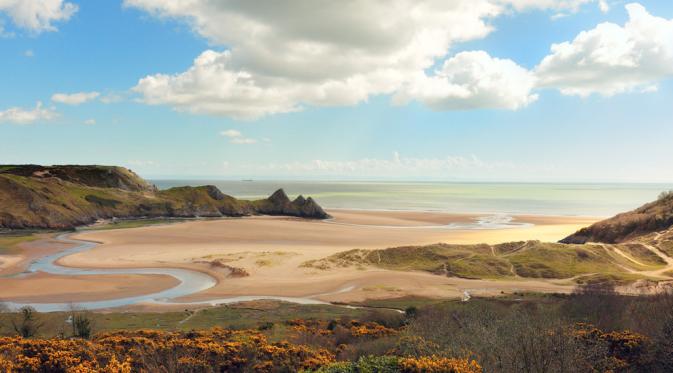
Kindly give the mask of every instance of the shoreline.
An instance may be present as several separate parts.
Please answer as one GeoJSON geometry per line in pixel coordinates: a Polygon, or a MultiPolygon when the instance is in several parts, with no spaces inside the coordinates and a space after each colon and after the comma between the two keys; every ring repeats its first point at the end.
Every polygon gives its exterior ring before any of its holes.
{"type": "MultiPolygon", "coordinates": [[[[263,294],[270,296],[307,298],[327,302],[347,302],[415,295],[436,298],[460,297],[467,287],[479,294],[494,295],[509,289],[519,291],[568,292],[573,287],[560,280],[522,280],[518,279],[478,280],[445,277],[423,272],[405,272],[376,269],[343,268],[336,271],[319,271],[302,267],[302,263],[352,249],[379,249],[397,246],[430,244],[439,242],[458,243],[474,243],[557,237],[574,232],[575,228],[586,225],[593,220],[587,218],[524,216],[512,216],[516,219],[534,221],[534,226],[482,229],[458,229],[445,226],[447,222],[471,222],[479,214],[455,214],[399,211],[391,212],[364,210],[329,210],[340,223],[283,217],[256,216],[233,219],[197,219],[176,223],[151,225],[135,228],[82,230],[71,235],[77,239],[100,244],[88,251],[57,258],[56,263],[70,268],[104,269],[174,268],[200,272],[214,278],[216,283],[212,288],[175,299],[182,302],[210,303],[214,300],[263,294]],[[218,259],[229,265],[245,269],[250,276],[237,278],[209,264],[218,259]],[[383,222],[394,224],[382,228],[375,225],[383,222]],[[428,224],[436,224],[438,229],[425,229],[428,224]],[[343,292],[339,290],[349,287],[353,289],[343,292]]],[[[55,290],[51,297],[47,289],[41,293],[41,299],[51,301],[69,296],[76,301],[96,299],[78,291],[64,295],[55,290]]],[[[156,288],[157,281],[144,274],[146,280],[134,287],[136,294],[156,288]]],[[[0,299],[12,298],[0,280],[0,299]]],[[[165,309],[173,306],[147,304],[149,308],[165,309]]],[[[25,299],[38,296],[34,294],[20,294],[25,299]]],[[[23,280],[31,283],[30,277],[23,280]]]]}
{"type": "Polygon", "coordinates": [[[487,215],[502,215],[524,217],[557,218],[568,218],[591,219],[602,220],[610,217],[613,215],[593,215],[571,214],[560,214],[530,213],[497,212],[493,211],[457,212],[448,210],[436,209],[430,209],[414,208],[410,209],[378,208],[364,208],[342,207],[324,207],[325,211],[344,211],[367,212],[384,212],[419,213],[440,214],[460,216],[471,216],[476,215],[480,216],[487,215]]]}

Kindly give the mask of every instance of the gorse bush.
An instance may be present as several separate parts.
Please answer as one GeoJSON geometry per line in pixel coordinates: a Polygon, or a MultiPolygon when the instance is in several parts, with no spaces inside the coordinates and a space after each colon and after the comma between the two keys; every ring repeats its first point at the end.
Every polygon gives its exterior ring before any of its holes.
{"type": "MultiPolygon", "coordinates": [[[[488,299],[474,298],[468,302],[442,302],[421,306],[401,323],[375,313],[363,314],[361,321],[344,316],[333,320],[297,319],[260,324],[258,328],[246,330],[216,329],[185,332],[147,330],[107,332],[83,340],[83,328],[73,326],[73,338],[36,339],[17,336],[0,338],[0,372],[327,372],[450,372],[459,373],[494,372],[566,373],[595,372],[671,372],[673,368],[673,297],[667,294],[645,297],[622,296],[607,288],[586,286],[571,295],[518,295],[516,299],[488,299]],[[390,322],[391,327],[380,324],[372,318],[390,322]]],[[[5,316],[34,322],[47,317],[30,311],[5,316]]]]}
{"type": "Polygon", "coordinates": [[[342,362],[331,364],[318,370],[319,373],[363,373],[367,372],[386,373],[396,373],[400,372],[409,373],[479,373],[483,371],[477,362],[473,360],[443,358],[434,356],[418,358],[406,358],[394,356],[368,356],[361,358],[354,362],[342,362]]]}
{"type": "Polygon", "coordinates": [[[97,371],[120,372],[253,372],[286,372],[317,369],[335,361],[334,355],[327,351],[283,342],[269,343],[264,335],[252,330],[240,331],[215,329],[208,331],[178,333],[151,331],[119,332],[99,335],[91,341],[79,339],[27,339],[20,337],[0,337],[0,372],[82,372],[97,371]]]}

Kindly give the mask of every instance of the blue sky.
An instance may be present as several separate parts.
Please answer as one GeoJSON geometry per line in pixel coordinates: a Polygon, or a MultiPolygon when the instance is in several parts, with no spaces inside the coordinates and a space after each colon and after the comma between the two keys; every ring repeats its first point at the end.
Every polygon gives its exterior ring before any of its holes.
{"type": "MultiPolygon", "coordinates": [[[[673,2],[641,0],[632,10],[645,9],[649,17],[631,27],[625,1],[608,1],[604,9],[598,1],[536,2],[490,0],[497,8],[448,10],[445,19],[431,19],[419,9],[419,19],[411,23],[403,11],[392,17],[407,29],[399,30],[400,39],[426,28],[450,35],[428,48],[398,40],[390,33],[362,27],[346,7],[320,14],[322,22],[308,23],[316,11],[289,1],[281,12],[229,2],[198,1],[190,10],[153,0],[66,2],[46,7],[36,16],[9,0],[0,2],[1,35],[0,40],[0,163],[81,164],[114,164],[127,166],[149,178],[404,179],[441,180],[673,182],[673,120],[673,69],[673,2]],[[401,63],[394,59],[411,46],[426,60],[401,63]],[[444,28],[452,15],[469,21],[457,31],[444,28]],[[594,43],[575,40],[584,31],[607,46],[601,49],[594,43]],[[565,56],[550,50],[552,44],[568,42],[565,56]],[[596,28],[607,21],[615,27],[596,28]],[[204,63],[193,62],[204,52],[204,63]]],[[[368,17],[380,17],[370,9],[368,17]]]]}

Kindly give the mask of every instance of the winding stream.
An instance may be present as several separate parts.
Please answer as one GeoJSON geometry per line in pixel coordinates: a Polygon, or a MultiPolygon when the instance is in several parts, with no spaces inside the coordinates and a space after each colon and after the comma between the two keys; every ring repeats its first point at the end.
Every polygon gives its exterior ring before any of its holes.
{"type": "MultiPolygon", "coordinates": [[[[29,303],[6,301],[2,303],[13,309],[29,306],[40,312],[67,311],[73,308],[92,310],[113,308],[138,304],[175,305],[211,305],[226,304],[265,299],[282,301],[301,304],[332,304],[316,299],[318,297],[347,292],[353,290],[353,285],[330,293],[317,294],[304,297],[289,297],[262,295],[239,296],[206,300],[194,302],[180,302],[176,299],[203,291],[214,287],[217,283],[216,279],[209,275],[198,271],[178,268],[127,268],[105,269],[66,267],[57,264],[58,260],[64,257],[90,250],[98,246],[98,243],[70,238],[68,234],[61,234],[55,238],[61,242],[75,246],[53,254],[41,257],[31,262],[25,271],[13,277],[20,277],[40,272],[58,275],[79,276],[90,275],[162,275],[174,277],[179,283],[174,287],[157,292],[142,295],[97,301],[44,303],[40,302],[29,303]]],[[[382,228],[388,228],[477,229],[498,229],[527,227],[533,225],[525,222],[514,222],[511,216],[498,214],[479,218],[475,222],[463,224],[454,223],[445,225],[411,226],[372,226],[382,228]]],[[[331,221],[332,224],[346,224],[331,221]]]]}
{"type": "MultiPolygon", "coordinates": [[[[122,274],[149,275],[165,275],[173,277],[179,281],[178,285],[168,289],[148,294],[107,300],[78,302],[44,303],[33,302],[27,303],[7,301],[3,303],[12,309],[16,309],[25,306],[30,306],[41,312],[68,311],[74,306],[80,309],[95,310],[119,307],[143,303],[147,303],[171,305],[181,304],[188,305],[214,305],[266,299],[283,301],[302,304],[330,304],[311,298],[317,296],[329,294],[320,294],[305,298],[293,297],[265,296],[241,296],[194,302],[179,302],[174,299],[209,289],[216,285],[217,281],[209,275],[198,271],[175,268],[130,268],[108,269],[78,268],[61,266],[56,263],[60,258],[93,249],[98,243],[73,239],[67,234],[60,234],[56,239],[61,242],[76,245],[72,248],[39,258],[32,262],[23,273],[14,276],[21,277],[37,272],[44,272],[49,274],[74,276],[87,275],[118,275],[122,274]]],[[[348,288],[337,292],[342,292],[352,290],[348,288]]]]}

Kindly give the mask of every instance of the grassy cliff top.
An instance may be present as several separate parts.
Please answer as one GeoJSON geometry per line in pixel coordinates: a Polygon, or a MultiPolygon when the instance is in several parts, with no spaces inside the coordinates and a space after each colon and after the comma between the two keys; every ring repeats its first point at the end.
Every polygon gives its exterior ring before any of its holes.
{"type": "Polygon", "coordinates": [[[577,243],[594,242],[615,243],[624,242],[628,240],[654,232],[665,230],[673,226],[673,191],[662,192],[657,200],[646,204],[632,211],[619,214],[613,217],[596,223],[588,227],[584,228],[562,240],[561,243],[577,243]]]}
{"type": "Polygon", "coordinates": [[[154,187],[132,171],[123,167],[115,166],[93,165],[56,165],[52,166],[30,165],[0,165],[0,174],[13,175],[32,178],[43,179],[53,177],[69,182],[92,187],[111,188],[115,188],[132,191],[146,191],[154,189],[154,187]]]}

